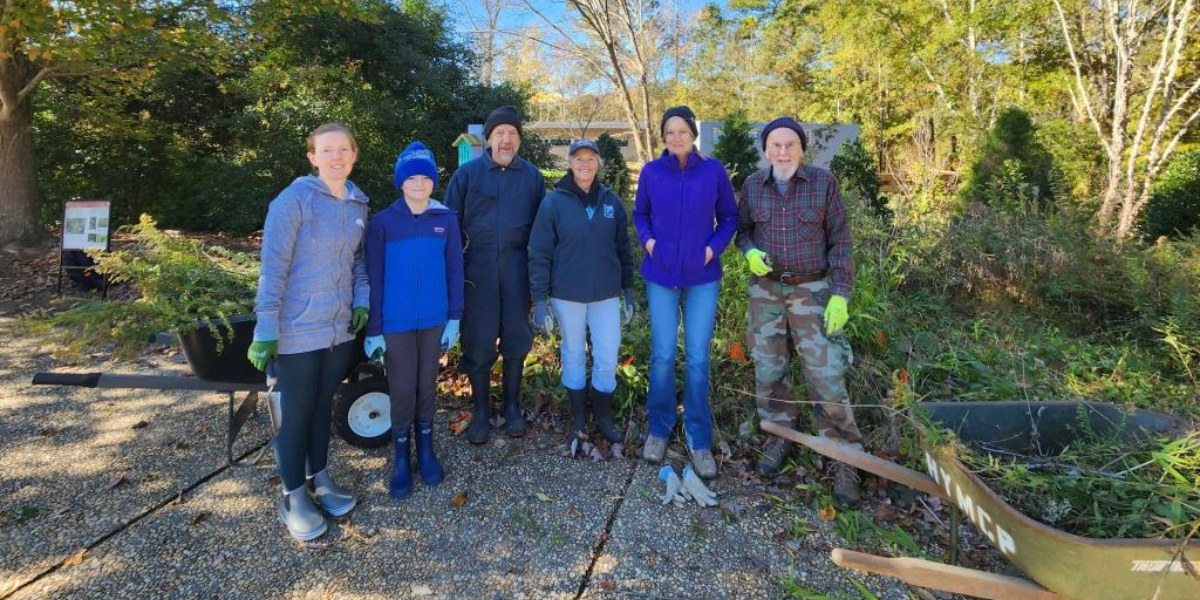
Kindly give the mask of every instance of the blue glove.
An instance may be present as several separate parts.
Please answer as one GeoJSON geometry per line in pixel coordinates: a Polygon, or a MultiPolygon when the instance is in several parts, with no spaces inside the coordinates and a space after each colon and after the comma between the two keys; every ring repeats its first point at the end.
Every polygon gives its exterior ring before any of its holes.
{"type": "Polygon", "coordinates": [[[386,342],[383,335],[367,336],[364,342],[364,349],[370,360],[380,360],[386,352],[386,342]]]}
{"type": "Polygon", "coordinates": [[[554,319],[552,315],[547,301],[542,300],[534,303],[533,309],[532,320],[533,327],[540,332],[547,335],[553,332],[555,325],[554,319]]]}
{"type": "Polygon", "coordinates": [[[622,326],[627,325],[630,323],[636,312],[636,306],[634,300],[634,293],[633,289],[625,289],[624,294],[622,313],[622,326]]]}
{"type": "Polygon", "coordinates": [[[440,339],[442,351],[447,351],[455,345],[459,336],[459,328],[460,320],[456,319],[451,319],[446,322],[440,339]]]}

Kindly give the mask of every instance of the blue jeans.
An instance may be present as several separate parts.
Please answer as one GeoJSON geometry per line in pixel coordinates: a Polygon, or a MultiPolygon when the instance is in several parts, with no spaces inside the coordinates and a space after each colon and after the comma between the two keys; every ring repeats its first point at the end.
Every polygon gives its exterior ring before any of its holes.
{"type": "Polygon", "coordinates": [[[621,339],[621,301],[617,298],[588,303],[582,303],[551,298],[550,303],[559,325],[561,341],[562,384],[569,389],[580,390],[585,388],[587,371],[586,360],[588,334],[592,345],[592,387],[600,393],[612,393],[616,386],[615,371],[621,339]]]}
{"type": "Polygon", "coordinates": [[[688,446],[694,450],[710,450],[712,441],[712,416],[709,401],[709,356],[714,326],[720,281],[679,289],[666,288],[647,280],[648,309],[651,331],[650,381],[647,403],[650,434],[662,438],[668,438],[676,422],[676,390],[675,367],[681,298],[684,321],[685,384],[683,397],[684,417],[684,430],[688,446]]]}

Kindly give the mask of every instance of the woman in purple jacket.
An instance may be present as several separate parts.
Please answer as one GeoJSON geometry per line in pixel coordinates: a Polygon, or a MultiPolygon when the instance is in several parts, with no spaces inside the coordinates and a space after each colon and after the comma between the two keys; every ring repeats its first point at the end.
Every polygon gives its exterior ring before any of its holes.
{"type": "Polygon", "coordinates": [[[732,184],[721,162],[700,155],[694,146],[697,130],[694,113],[686,105],[667,109],[659,126],[667,148],[661,157],[644,165],[639,178],[633,217],[640,242],[647,253],[640,270],[646,280],[651,334],[650,378],[647,405],[650,434],[642,452],[645,461],[662,462],[670,433],[676,422],[675,360],[681,301],[683,306],[686,373],[683,399],[685,435],[695,472],[706,480],[716,476],[717,467],[712,454],[712,417],[709,402],[709,356],[722,269],[719,258],[736,231],[738,213],[732,184]]]}

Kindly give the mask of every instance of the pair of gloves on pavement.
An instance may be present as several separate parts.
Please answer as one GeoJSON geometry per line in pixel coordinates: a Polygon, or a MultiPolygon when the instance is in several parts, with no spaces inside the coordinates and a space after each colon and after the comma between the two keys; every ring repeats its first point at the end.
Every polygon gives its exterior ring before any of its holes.
{"type": "Polygon", "coordinates": [[[676,473],[673,467],[666,465],[659,471],[659,476],[666,484],[666,492],[661,499],[663,505],[674,502],[677,506],[681,506],[690,500],[694,500],[700,507],[710,507],[717,506],[716,493],[708,489],[697,475],[692,470],[689,465],[684,468],[682,480],[676,473]]]}
{"type": "MultiPolygon", "coordinates": [[[[555,330],[555,320],[547,299],[534,302],[531,319],[534,329],[543,334],[549,335],[555,330]]],[[[622,301],[622,326],[627,326],[631,321],[636,311],[632,289],[625,289],[622,301]]]]}
{"type": "MultiPolygon", "coordinates": [[[[364,349],[367,356],[372,360],[381,360],[386,352],[386,342],[383,335],[368,336],[364,341],[364,349]]],[[[459,336],[459,330],[460,320],[456,319],[446,321],[440,340],[441,350],[446,352],[456,344],[459,336]]]]}
{"type": "MultiPolygon", "coordinates": [[[[825,308],[823,316],[827,336],[831,336],[840,332],[848,321],[848,308],[846,298],[836,294],[831,296],[825,308]]],[[[773,268],[767,253],[756,248],[752,248],[745,254],[751,273],[759,277],[767,275],[773,268]]]]}
{"type": "MultiPolygon", "coordinates": [[[[278,339],[273,340],[255,340],[250,346],[247,353],[247,357],[254,367],[260,371],[265,370],[267,363],[278,355],[278,339]]],[[[365,307],[355,307],[352,311],[351,325],[355,333],[361,331],[367,323],[369,310],[365,307]]]]}

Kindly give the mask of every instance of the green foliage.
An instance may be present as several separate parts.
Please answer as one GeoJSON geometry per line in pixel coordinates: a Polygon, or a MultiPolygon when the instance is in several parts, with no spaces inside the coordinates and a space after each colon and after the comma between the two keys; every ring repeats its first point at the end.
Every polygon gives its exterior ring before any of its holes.
{"type": "Polygon", "coordinates": [[[44,190],[43,219],[58,219],[62,201],[76,196],[112,199],[117,222],[132,222],[144,211],[155,215],[164,226],[243,233],[260,230],[268,202],[296,177],[310,172],[304,145],[307,134],[322,122],[340,121],[353,131],[361,149],[352,177],[380,209],[397,197],[390,183],[395,154],[407,143],[420,138],[432,149],[440,166],[443,187],[458,161],[451,143],[469,122],[482,122],[493,107],[509,103],[523,108],[525,92],[507,85],[486,88],[471,81],[474,55],[452,36],[444,9],[422,0],[401,3],[361,2],[310,3],[268,2],[214,9],[202,32],[207,38],[202,51],[161,55],[138,84],[100,90],[84,79],[61,79],[42,87],[34,123],[40,184],[44,190]]]}
{"type": "Polygon", "coordinates": [[[1044,457],[994,456],[982,451],[963,454],[967,464],[1018,510],[1056,528],[1079,535],[1097,538],[1132,538],[1161,537],[1182,539],[1192,536],[1200,529],[1200,432],[1192,432],[1177,439],[1157,439],[1140,442],[1121,441],[1117,436],[1084,432],[1058,455],[1044,457]]]}
{"type": "Polygon", "coordinates": [[[550,141],[534,133],[527,133],[522,136],[519,153],[522,158],[542,170],[554,170],[559,168],[561,162],[552,154],[550,141]]]}
{"type": "Polygon", "coordinates": [[[867,150],[859,137],[849,142],[843,143],[831,163],[831,171],[837,178],[843,195],[851,194],[857,196],[878,214],[886,214],[887,198],[880,194],[880,179],[874,157],[867,150]]]}
{"type": "Polygon", "coordinates": [[[67,356],[88,348],[113,343],[116,356],[128,356],[141,349],[157,332],[186,330],[201,322],[217,320],[228,324],[229,317],[252,315],[259,268],[258,260],[252,255],[200,244],[180,235],[162,231],[149,216],[143,215],[137,225],[128,228],[135,236],[136,242],[129,248],[96,254],[97,271],[108,276],[113,283],[129,283],[140,296],[134,300],[90,300],[62,312],[37,315],[27,319],[27,325],[37,331],[50,331],[67,356]]]}
{"type": "Polygon", "coordinates": [[[618,141],[607,133],[603,133],[595,140],[600,150],[600,157],[604,165],[603,172],[601,176],[601,183],[610,189],[620,198],[624,200],[632,199],[632,182],[625,159],[618,141]]]}
{"type": "Polygon", "coordinates": [[[1037,129],[1028,113],[1018,108],[1007,108],[1000,113],[968,175],[962,194],[966,199],[1009,208],[1037,209],[1052,203],[1062,190],[1050,155],[1036,136],[1037,129]]]}
{"type": "Polygon", "coordinates": [[[760,155],[755,138],[752,134],[744,111],[739,110],[729,114],[723,122],[721,135],[713,146],[712,155],[723,163],[730,176],[734,189],[739,189],[746,178],[758,170],[760,155]]]}
{"type": "Polygon", "coordinates": [[[1151,241],[1161,236],[1176,238],[1187,236],[1200,226],[1200,149],[1177,155],[1157,180],[1153,194],[1142,215],[1141,229],[1144,237],[1151,241]]]}

